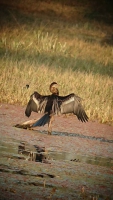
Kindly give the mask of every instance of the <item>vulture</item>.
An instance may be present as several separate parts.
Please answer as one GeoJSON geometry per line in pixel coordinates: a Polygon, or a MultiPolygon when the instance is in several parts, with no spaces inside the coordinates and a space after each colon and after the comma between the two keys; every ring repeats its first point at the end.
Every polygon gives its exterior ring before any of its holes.
{"type": "Polygon", "coordinates": [[[42,95],[35,91],[30,97],[30,99],[28,103],[25,111],[25,115],[28,117],[30,116],[32,111],[39,113],[43,113],[44,115],[32,125],[32,127],[41,126],[43,126],[48,123],[48,134],[51,135],[52,129],[52,123],[54,119],[54,115],[65,114],[72,113],[77,116],[78,120],[83,121],[81,122],[86,122],[88,121],[88,117],[81,103],[81,101],[82,99],[78,96],[76,94],[72,93],[66,96],[59,96],[58,86],[56,82],[54,82],[50,84],[50,89],[49,87],[51,94],[49,95],[42,95]]]}

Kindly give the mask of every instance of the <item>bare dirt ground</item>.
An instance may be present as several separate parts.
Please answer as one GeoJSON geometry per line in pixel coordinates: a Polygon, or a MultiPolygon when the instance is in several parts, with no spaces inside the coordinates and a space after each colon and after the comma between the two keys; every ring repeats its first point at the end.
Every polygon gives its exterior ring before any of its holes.
{"type": "MultiPolygon", "coordinates": [[[[28,120],[24,113],[25,107],[4,104],[0,104],[0,199],[4,200],[11,199],[18,200],[22,199],[27,200],[39,200],[43,199],[64,200],[92,199],[93,200],[113,200],[113,127],[111,126],[90,121],[87,123],[83,123],[78,121],[75,116],[67,116],[69,117],[61,116],[55,117],[52,135],[47,135],[47,126],[41,127],[37,127],[33,130],[16,128],[15,125],[28,120]]],[[[32,113],[30,119],[39,118],[40,114],[32,113]]]]}

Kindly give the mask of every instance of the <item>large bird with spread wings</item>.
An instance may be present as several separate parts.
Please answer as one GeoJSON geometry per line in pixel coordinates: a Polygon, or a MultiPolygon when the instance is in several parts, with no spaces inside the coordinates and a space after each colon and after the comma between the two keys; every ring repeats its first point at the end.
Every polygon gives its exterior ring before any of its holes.
{"type": "Polygon", "coordinates": [[[81,101],[82,99],[78,96],[76,94],[72,93],[66,96],[59,96],[58,86],[56,82],[54,82],[50,84],[50,92],[53,94],[49,95],[42,95],[37,92],[35,92],[31,95],[25,111],[26,116],[28,117],[30,116],[32,111],[39,113],[44,113],[44,115],[32,125],[32,127],[41,126],[43,126],[48,123],[48,134],[51,134],[52,130],[52,123],[54,115],[72,113],[77,116],[78,120],[83,121],[81,122],[86,122],[88,121],[88,117],[81,103],[81,101]]]}

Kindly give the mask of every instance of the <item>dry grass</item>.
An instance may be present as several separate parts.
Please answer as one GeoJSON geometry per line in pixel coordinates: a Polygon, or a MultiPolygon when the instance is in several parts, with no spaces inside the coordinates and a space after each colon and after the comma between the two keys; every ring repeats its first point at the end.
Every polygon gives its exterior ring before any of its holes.
{"type": "MultiPolygon", "coordinates": [[[[83,23],[73,23],[71,14],[75,15],[75,10],[77,11],[76,15],[80,18],[79,12],[84,10],[79,10],[79,8],[65,5],[60,6],[60,2],[57,3],[55,8],[52,2],[48,5],[47,0],[46,2],[42,1],[39,8],[43,10],[46,17],[32,11],[34,7],[36,12],[36,2],[33,4],[28,4],[27,11],[18,11],[6,9],[6,15],[2,14],[3,25],[0,34],[1,39],[0,44],[0,92],[1,94],[0,101],[10,103],[19,103],[23,105],[26,105],[30,95],[35,90],[43,94],[49,94],[49,85],[53,80],[59,83],[60,94],[63,95],[73,92],[80,96],[84,99],[83,103],[84,103],[86,111],[90,119],[97,120],[103,123],[113,124],[113,66],[113,50],[112,46],[101,46],[100,42],[104,35],[102,28],[97,22],[92,24],[88,21],[83,21],[83,23]],[[51,19],[51,15],[46,13],[49,8],[55,12],[57,16],[51,19]],[[25,86],[27,83],[31,87],[27,90],[25,86]],[[62,16],[68,21],[62,21],[62,16]],[[31,8],[32,13],[27,12],[31,8]],[[62,6],[66,7],[63,11],[62,6]]],[[[12,6],[16,6],[22,9],[21,0],[19,6],[12,1],[12,6]]],[[[109,25],[107,30],[110,30],[109,25]]]]}

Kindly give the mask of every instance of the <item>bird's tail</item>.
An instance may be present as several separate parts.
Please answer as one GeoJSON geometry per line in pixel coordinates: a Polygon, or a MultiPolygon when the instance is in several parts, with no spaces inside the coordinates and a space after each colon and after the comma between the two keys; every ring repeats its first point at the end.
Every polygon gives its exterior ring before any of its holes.
{"type": "Polygon", "coordinates": [[[45,124],[49,123],[50,119],[50,115],[48,113],[43,116],[37,121],[31,126],[33,127],[40,126],[44,126],[45,124]]]}

